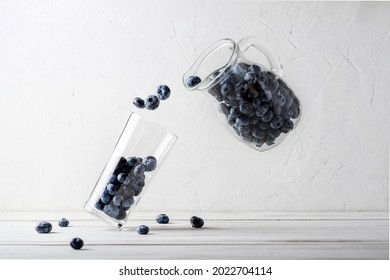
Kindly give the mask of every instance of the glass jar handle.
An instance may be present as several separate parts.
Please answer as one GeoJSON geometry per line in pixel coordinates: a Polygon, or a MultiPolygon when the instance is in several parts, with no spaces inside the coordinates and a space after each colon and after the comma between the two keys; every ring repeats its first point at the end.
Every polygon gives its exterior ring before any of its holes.
{"type": "Polygon", "coordinates": [[[281,77],[282,75],[282,66],[279,59],[276,54],[267,47],[262,43],[260,37],[251,36],[250,37],[246,37],[242,39],[238,42],[238,45],[243,54],[249,47],[254,47],[262,53],[263,53],[269,62],[271,69],[277,76],[281,77]]]}

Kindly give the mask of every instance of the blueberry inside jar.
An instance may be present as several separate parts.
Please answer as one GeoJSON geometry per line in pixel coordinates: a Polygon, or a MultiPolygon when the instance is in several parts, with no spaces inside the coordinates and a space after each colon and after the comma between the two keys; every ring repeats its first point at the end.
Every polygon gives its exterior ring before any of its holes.
{"type": "Polygon", "coordinates": [[[237,43],[229,39],[223,39],[213,44],[202,53],[191,68],[183,77],[183,82],[188,90],[198,90],[207,92],[218,105],[217,107],[223,122],[234,135],[243,142],[253,148],[260,151],[268,150],[281,142],[298,124],[301,114],[301,103],[291,88],[281,78],[281,68],[276,67],[268,67],[250,60],[245,57],[247,49],[254,47],[262,51],[273,64],[270,66],[278,65],[278,59],[268,50],[261,45],[258,38],[248,36],[237,43]],[[195,76],[199,78],[197,84],[189,86],[188,80],[195,76]]]}

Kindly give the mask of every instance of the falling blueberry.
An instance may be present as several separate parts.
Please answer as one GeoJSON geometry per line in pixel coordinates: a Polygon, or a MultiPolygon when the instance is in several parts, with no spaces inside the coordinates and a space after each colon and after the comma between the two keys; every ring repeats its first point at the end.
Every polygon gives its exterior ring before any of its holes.
{"type": "Polygon", "coordinates": [[[145,104],[145,108],[149,110],[154,110],[158,108],[160,102],[157,96],[153,95],[151,95],[147,97],[145,104]]]}
{"type": "Polygon", "coordinates": [[[186,81],[186,85],[191,88],[196,86],[197,85],[201,82],[201,78],[197,76],[192,76],[188,77],[186,81]]]}
{"type": "Polygon", "coordinates": [[[58,225],[61,227],[67,227],[69,225],[69,221],[65,218],[61,218],[63,219],[59,220],[58,225]]]}
{"type": "Polygon", "coordinates": [[[70,243],[70,246],[74,249],[78,250],[82,248],[84,244],[83,240],[80,238],[73,238],[70,243]]]}
{"type": "Polygon", "coordinates": [[[51,223],[50,223],[46,221],[42,221],[35,227],[37,228],[35,228],[38,233],[50,233],[52,229],[52,227],[51,223]]]}
{"type": "Polygon", "coordinates": [[[168,224],[169,222],[169,217],[165,214],[160,214],[158,215],[157,215],[155,219],[157,223],[162,224],[168,224]]]}
{"type": "Polygon", "coordinates": [[[142,98],[138,97],[136,97],[135,99],[134,97],[133,103],[136,107],[141,109],[144,108],[145,108],[145,102],[142,98]]]}
{"type": "Polygon", "coordinates": [[[158,99],[163,100],[165,100],[169,98],[171,92],[170,88],[166,85],[159,85],[157,88],[157,92],[156,94],[158,98],[158,99]]]}
{"type": "Polygon", "coordinates": [[[204,224],[204,223],[203,219],[196,216],[192,216],[190,219],[190,224],[191,222],[192,227],[197,228],[201,228],[204,224]]]}
{"type": "Polygon", "coordinates": [[[149,230],[149,227],[145,225],[141,225],[136,228],[137,233],[142,234],[140,235],[144,235],[148,234],[149,230]]]}

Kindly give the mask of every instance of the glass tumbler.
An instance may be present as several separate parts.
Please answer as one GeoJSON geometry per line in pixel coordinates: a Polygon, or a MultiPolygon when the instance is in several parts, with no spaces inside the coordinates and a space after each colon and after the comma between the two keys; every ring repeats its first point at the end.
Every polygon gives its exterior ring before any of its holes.
{"type": "Polygon", "coordinates": [[[177,137],[162,127],[154,123],[143,118],[135,113],[131,113],[114,149],[112,154],[101,174],[89,198],[84,207],[86,211],[112,226],[122,229],[135,209],[146,189],[150,186],[151,180],[154,177],[161,167],[163,160],[176,141],[177,137]]]}

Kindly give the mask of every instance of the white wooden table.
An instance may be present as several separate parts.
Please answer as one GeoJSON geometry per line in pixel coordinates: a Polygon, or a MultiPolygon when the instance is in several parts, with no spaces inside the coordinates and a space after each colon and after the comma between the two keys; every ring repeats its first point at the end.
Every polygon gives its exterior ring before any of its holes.
{"type": "Polygon", "coordinates": [[[190,213],[167,213],[172,221],[165,225],[157,224],[154,220],[156,213],[136,213],[129,222],[130,228],[120,231],[109,226],[84,212],[18,213],[2,213],[0,215],[0,259],[146,259],[347,259],[389,259],[389,225],[388,212],[366,212],[340,213],[336,212],[318,213],[195,213],[205,219],[205,226],[200,229],[192,228],[189,223],[190,213]],[[48,234],[38,234],[35,230],[36,222],[46,220],[53,223],[53,231],[48,234]],[[83,238],[85,244],[82,250],[73,250],[69,245],[70,240],[75,237],[83,238]],[[150,234],[142,236],[135,232],[135,226],[146,223],[150,228],[150,234]],[[66,228],[59,227],[57,223],[62,216],[70,220],[70,225],[66,228]]]}

